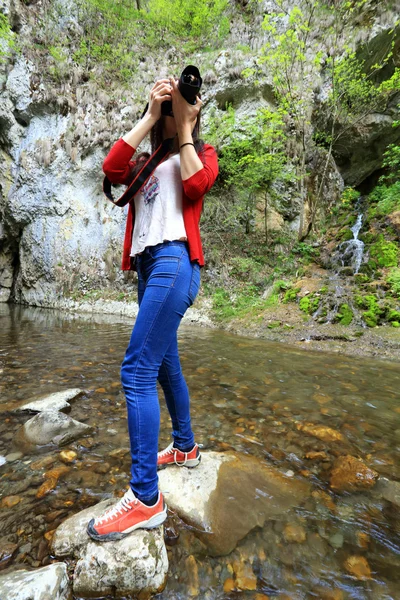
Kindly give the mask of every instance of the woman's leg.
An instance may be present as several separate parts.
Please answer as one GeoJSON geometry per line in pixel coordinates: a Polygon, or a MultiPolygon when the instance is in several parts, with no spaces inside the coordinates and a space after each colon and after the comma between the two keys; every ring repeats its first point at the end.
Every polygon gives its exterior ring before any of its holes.
{"type": "Polygon", "coordinates": [[[140,268],[145,284],[145,288],[131,338],[121,368],[121,378],[126,397],[132,462],[130,483],[133,491],[140,500],[149,500],[158,494],[157,458],[160,415],[156,382],[161,365],[171,343],[174,339],[181,320],[185,312],[192,302],[191,296],[193,273],[193,267],[190,262],[186,245],[181,243],[170,243],[156,248],[150,255],[142,255],[140,268]]]}
{"type": "Polygon", "coordinates": [[[185,379],[183,375],[179,358],[177,335],[175,335],[164,357],[159,371],[158,380],[162,386],[172,423],[173,433],[174,447],[184,451],[188,451],[192,449],[194,445],[194,437],[191,426],[190,413],[190,401],[188,388],[185,379]]]}

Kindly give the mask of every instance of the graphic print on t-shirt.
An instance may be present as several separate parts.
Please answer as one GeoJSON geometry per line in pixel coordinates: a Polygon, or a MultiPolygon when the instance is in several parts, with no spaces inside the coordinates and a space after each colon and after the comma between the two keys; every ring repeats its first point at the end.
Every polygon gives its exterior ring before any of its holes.
{"type": "Polygon", "coordinates": [[[143,209],[139,225],[139,242],[146,238],[152,218],[153,207],[156,199],[158,197],[160,189],[160,183],[158,178],[152,174],[142,189],[143,203],[143,209]]]}

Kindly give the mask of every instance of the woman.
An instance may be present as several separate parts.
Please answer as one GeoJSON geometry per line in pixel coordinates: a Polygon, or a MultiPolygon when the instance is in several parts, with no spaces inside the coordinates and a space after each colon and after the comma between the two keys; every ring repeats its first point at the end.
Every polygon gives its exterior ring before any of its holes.
{"type": "Polygon", "coordinates": [[[114,144],[102,167],[112,183],[129,184],[149,154],[140,155],[136,161],[130,160],[143,138],[150,132],[153,152],[163,139],[175,137],[171,153],[158,165],[134,199],[134,206],[129,206],[122,265],[122,270],[137,270],[139,311],[121,369],[121,379],[126,398],[132,463],[129,489],[117,504],[99,517],[90,521],[87,530],[92,538],[102,541],[120,539],[138,528],[151,528],[161,525],[167,517],[167,508],[158,486],[157,469],[173,464],[190,467],[198,465],[201,457],[191,429],[189,392],[180,365],[176,332],[187,308],[193,304],[200,285],[200,270],[204,263],[199,227],[204,195],[213,185],[219,171],[215,148],[198,140],[202,100],[197,96],[195,105],[190,104],[181,96],[176,79],[158,79],[151,91],[147,112],[133,129],[114,144]],[[160,414],[156,383],[157,379],[162,386],[173,427],[173,443],[157,454],[160,414]],[[168,116],[161,115],[161,103],[167,100],[172,101],[172,113],[168,116]]]}

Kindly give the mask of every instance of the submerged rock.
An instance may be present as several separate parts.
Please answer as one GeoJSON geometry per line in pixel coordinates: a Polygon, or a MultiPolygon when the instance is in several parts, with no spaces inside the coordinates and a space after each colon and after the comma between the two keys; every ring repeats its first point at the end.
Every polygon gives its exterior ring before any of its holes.
{"type": "Polygon", "coordinates": [[[93,597],[111,595],[115,597],[134,596],[140,592],[151,594],[161,591],[165,586],[168,569],[168,559],[163,537],[163,526],[150,530],[140,529],[120,541],[106,542],[94,542],[85,531],[89,520],[102,514],[106,508],[117,502],[118,498],[111,498],[82,511],[66,520],[55,531],[51,544],[53,554],[58,557],[73,557],[76,561],[73,578],[73,593],[85,597],[93,597]]]}
{"type": "Polygon", "coordinates": [[[73,388],[71,389],[65,390],[48,395],[33,398],[28,402],[15,409],[16,412],[41,412],[51,410],[58,411],[70,408],[70,405],[68,401],[73,399],[83,392],[78,388],[73,388]]]}
{"type": "Polygon", "coordinates": [[[375,491],[382,497],[386,500],[399,507],[400,507],[400,482],[396,481],[391,481],[386,478],[381,477],[379,480],[375,491]]]}
{"type": "Polygon", "coordinates": [[[27,446],[44,445],[52,443],[60,446],[68,443],[73,440],[78,438],[83,435],[93,431],[93,427],[77,421],[62,413],[54,410],[39,413],[27,421],[17,433],[16,440],[16,445],[27,446]]]}
{"type": "Polygon", "coordinates": [[[294,477],[288,477],[276,469],[253,457],[233,453],[202,452],[202,462],[194,469],[171,466],[159,473],[160,487],[170,508],[177,512],[180,517],[195,528],[194,532],[207,547],[209,553],[214,556],[229,554],[250,530],[258,526],[262,527],[266,520],[285,516],[289,509],[302,503],[310,494],[310,484],[294,477]]]}
{"type": "Polygon", "coordinates": [[[377,472],[370,468],[360,459],[347,455],[348,456],[339,457],[334,463],[330,479],[330,487],[335,491],[354,491],[368,489],[374,486],[379,475],[377,472]]]}
{"type": "Polygon", "coordinates": [[[55,563],[32,571],[24,570],[20,570],[0,576],[0,600],[69,600],[70,596],[70,591],[69,582],[66,565],[62,563],[55,563]]]}
{"type": "Polygon", "coordinates": [[[362,581],[364,580],[368,580],[372,578],[371,571],[370,567],[365,557],[361,556],[354,555],[347,558],[344,564],[345,570],[351,575],[362,581]]]}
{"type": "Polygon", "coordinates": [[[317,438],[325,442],[341,441],[345,440],[344,436],[338,431],[326,426],[321,425],[317,425],[310,423],[298,423],[296,426],[298,430],[303,432],[309,435],[317,438]]]}

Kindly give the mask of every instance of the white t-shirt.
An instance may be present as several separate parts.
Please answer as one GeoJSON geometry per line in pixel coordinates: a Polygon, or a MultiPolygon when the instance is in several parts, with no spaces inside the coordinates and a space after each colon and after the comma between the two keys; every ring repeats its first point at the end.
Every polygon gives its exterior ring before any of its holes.
{"type": "Polygon", "coordinates": [[[180,169],[180,154],[174,154],[157,166],[140,192],[134,196],[135,208],[135,218],[134,229],[132,237],[131,256],[141,252],[148,246],[152,246],[167,240],[176,240],[182,237],[187,237],[183,219],[182,204],[182,179],[180,169]]]}

